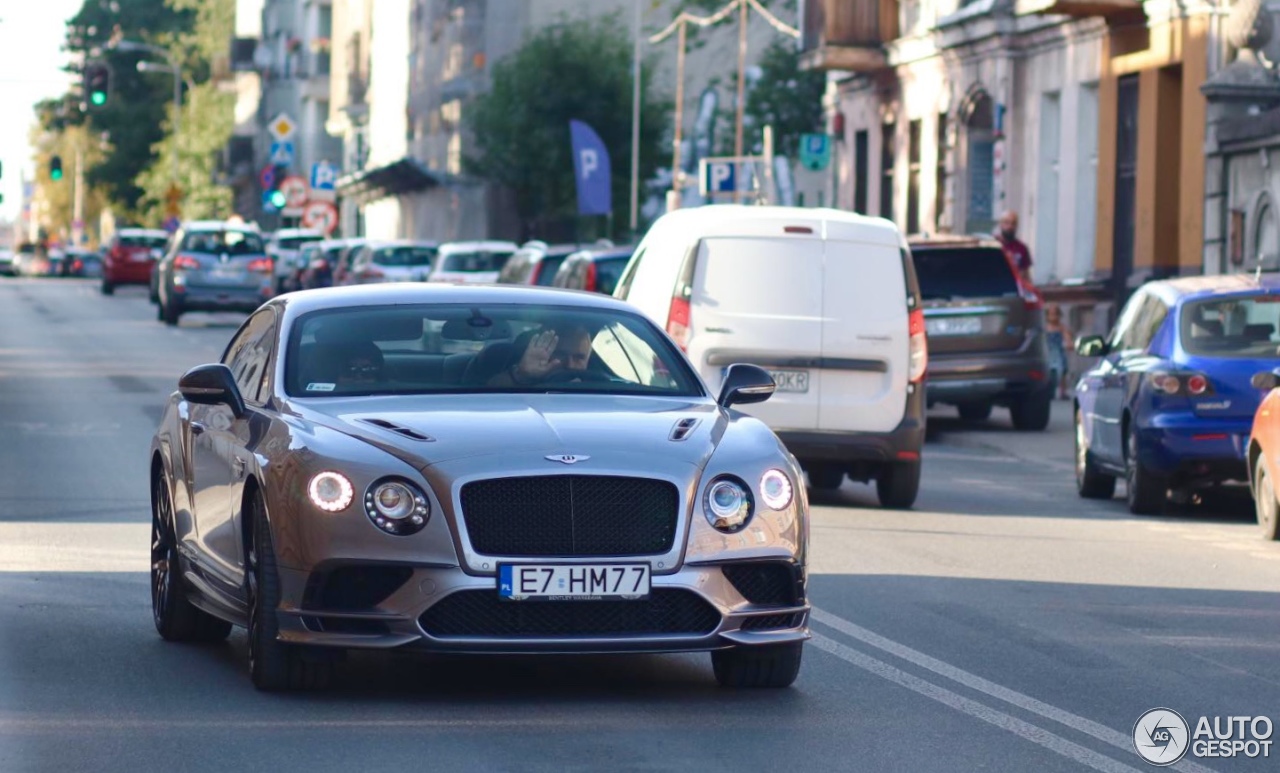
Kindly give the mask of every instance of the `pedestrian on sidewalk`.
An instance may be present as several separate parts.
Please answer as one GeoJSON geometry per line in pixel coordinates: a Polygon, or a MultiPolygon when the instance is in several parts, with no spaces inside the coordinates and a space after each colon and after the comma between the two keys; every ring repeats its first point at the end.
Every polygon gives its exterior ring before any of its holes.
{"type": "Polygon", "coordinates": [[[1000,242],[1007,257],[1025,284],[1032,285],[1031,273],[1032,259],[1028,246],[1017,238],[1018,220],[1018,214],[1014,211],[1010,210],[1003,213],[1000,218],[996,238],[1000,242]]]}
{"type": "Polygon", "coordinates": [[[1058,393],[1058,400],[1068,400],[1068,380],[1069,364],[1067,352],[1074,350],[1073,333],[1063,320],[1061,308],[1054,302],[1045,307],[1046,332],[1046,341],[1048,345],[1051,381],[1058,393]]]}

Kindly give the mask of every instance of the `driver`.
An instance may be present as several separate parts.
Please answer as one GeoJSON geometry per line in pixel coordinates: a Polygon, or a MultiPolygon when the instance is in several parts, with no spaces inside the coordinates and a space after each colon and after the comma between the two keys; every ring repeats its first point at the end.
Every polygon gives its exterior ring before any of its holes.
{"type": "Polygon", "coordinates": [[[520,359],[489,380],[489,385],[498,387],[522,386],[541,381],[555,371],[583,372],[587,370],[591,354],[592,336],[585,326],[578,324],[567,324],[545,329],[532,337],[520,359]]]}

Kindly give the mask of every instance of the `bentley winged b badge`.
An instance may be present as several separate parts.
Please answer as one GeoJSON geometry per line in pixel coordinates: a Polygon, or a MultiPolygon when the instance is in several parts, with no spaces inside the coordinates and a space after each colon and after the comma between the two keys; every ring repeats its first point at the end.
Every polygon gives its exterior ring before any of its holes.
{"type": "Polygon", "coordinates": [[[549,455],[544,458],[550,461],[553,461],[571,465],[580,462],[589,460],[591,456],[566,454],[564,455],[549,455]]]}

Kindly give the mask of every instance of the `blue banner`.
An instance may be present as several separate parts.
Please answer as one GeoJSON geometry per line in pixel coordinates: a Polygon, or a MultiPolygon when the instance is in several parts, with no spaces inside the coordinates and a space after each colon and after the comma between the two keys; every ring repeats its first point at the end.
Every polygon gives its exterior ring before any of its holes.
{"type": "Polygon", "coordinates": [[[582,121],[572,120],[570,123],[579,215],[596,215],[612,213],[610,156],[604,143],[593,129],[582,121]]]}

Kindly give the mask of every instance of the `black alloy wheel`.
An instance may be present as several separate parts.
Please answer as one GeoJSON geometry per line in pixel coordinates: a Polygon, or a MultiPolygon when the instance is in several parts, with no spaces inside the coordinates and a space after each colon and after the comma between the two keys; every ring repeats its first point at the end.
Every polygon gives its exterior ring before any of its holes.
{"type": "Polygon", "coordinates": [[[1127,501],[1130,512],[1139,515],[1157,515],[1162,513],[1168,490],[1168,484],[1166,479],[1145,467],[1138,458],[1137,433],[1130,430],[1126,432],[1126,463],[1127,501]]]}
{"type": "Polygon", "coordinates": [[[231,623],[212,616],[191,604],[181,577],[181,567],[173,525],[173,507],[168,485],[162,472],[154,476],[152,497],[153,507],[151,546],[151,582],[153,621],[158,632],[164,640],[179,642],[212,642],[224,640],[230,634],[231,623]]]}

